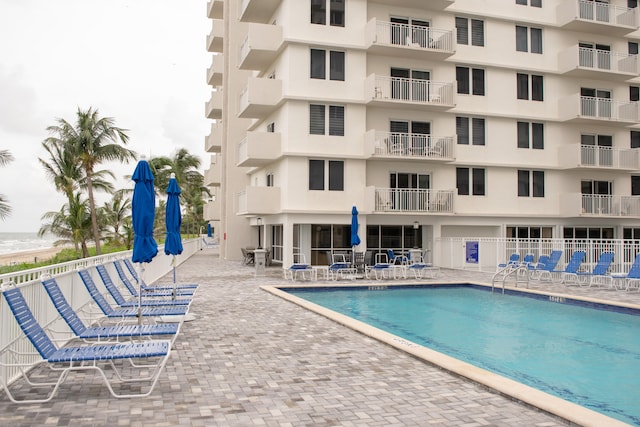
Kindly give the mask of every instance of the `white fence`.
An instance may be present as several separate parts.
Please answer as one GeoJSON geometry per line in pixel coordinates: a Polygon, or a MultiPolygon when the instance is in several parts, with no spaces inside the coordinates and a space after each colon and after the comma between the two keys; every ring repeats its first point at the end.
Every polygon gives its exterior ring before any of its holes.
{"type": "MultiPolygon", "coordinates": [[[[43,327],[57,331],[69,331],[68,327],[53,305],[41,283],[46,277],[54,277],[69,303],[76,311],[85,324],[91,324],[100,317],[98,313],[86,311],[91,299],[78,274],[78,270],[89,269],[98,287],[102,287],[102,283],[93,266],[103,264],[107,266],[109,273],[117,284],[117,272],[112,268],[111,260],[131,258],[131,251],[115,253],[19,272],[0,275],[0,283],[4,285],[12,282],[19,286],[34,315],[43,327]]],[[[5,300],[2,296],[0,303],[0,357],[3,364],[10,362],[5,351],[9,348],[19,352],[33,354],[33,347],[25,338],[5,300]]],[[[165,255],[161,246],[158,254],[151,263],[145,264],[143,278],[146,283],[152,283],[172,271],[173,256],[165,255]]],[[[176,265],[180,264],[202,248],[202,240],[198,238],[183,241],[183,254],[176,256],[176,265]]],[[[18,377],[19,371],[13,367],[0,367],[0,373],[6,381],[11,382],[18,377]]],[[[70,332],[56,332],[51,337],[60,346],[73,337],[70,332]]],[[[28,363],[38,361],[40,356],[26,355],[20,360],[28,363]]]]}
{"type": "Polygon", "coordinates": [[[433,250],[435,261],[440,267],[449,268],[494,272],[498,264],[506,261],[512,253],[518,253],[521,259],[527,254],[533,254],[536,261],[540,255],[547,255],[553,250],[563,250],[563,255],[557,268],[561,269],[566,264],[574,251],[581,250],[586,252],[586,256],[580,271],[591,271],[601,253],[609,250],[616,254],[609,272],[627,272],[640,248],[640,240],[604,239],[518,239],[496,238],[441,238],[436,240],[433,250]]]}

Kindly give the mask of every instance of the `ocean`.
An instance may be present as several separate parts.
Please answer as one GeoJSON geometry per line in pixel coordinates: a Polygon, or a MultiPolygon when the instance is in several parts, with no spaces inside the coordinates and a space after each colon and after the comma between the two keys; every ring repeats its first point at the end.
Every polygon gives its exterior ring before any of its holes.
{"type": "Polygon", "coordinates": [[[57,239],[55,236],[49,235],[38,237],[37,233],[21,232],[17,232],[13,233],[9,232],[0,232],[0,254],[26,251],[50,248],[54,246],[53,244],[57,239]]]}

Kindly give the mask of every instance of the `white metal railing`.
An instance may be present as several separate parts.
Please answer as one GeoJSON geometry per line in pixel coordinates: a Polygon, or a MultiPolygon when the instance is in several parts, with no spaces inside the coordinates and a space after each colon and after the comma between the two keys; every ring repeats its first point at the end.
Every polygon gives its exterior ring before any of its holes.
{"type": "Polygon", "coordinates": [[[243,41],[240,47],[239,51],[238,64],[242,64],[244,60],[247,56],[249,52],[250,49],[249,44],[249,36],[247,35],[243,41]]]}
{"type": "Polygon", "coordinates": [[[581,166],[587,166],[613,168],[634,169],[640,169],[639,152],[638,148],[630,148],[624,149],[602,146],[581,145],[581,155],[580,162],[581,166]]]}
{"type": "Polygon", "coordinates": [[[375,188],[375,211],[382,212],[419,212],[442,213],[449,213],[453,211],[453,190],[411,189],[387,188],[375,188]]]}
{"type": "MultiPolygon", "coordinates": [[[[67,341],[74,338],[68,328],[55,308],[41,283],[43,279],[50,276],[55,278],[69,303],[85,324],[93,324],[99,315],[94,309],[88,313],[85,309],[91,301],[91,297],[84,287],[78,274],[77,270],[88,269],[100,287],[103,285],[92,267],[101,264],[106,264],[116,259],[130,258],[132,251],[124,251],[19,272],[0,275],[0,284],[7,287],[10,282],[19,287],[40,325],[49,330],[50,337],[61,346],[67,341]]],[[[25,337],[10,311],[4,298],[0,296],[0,358],[3,363],[8,364],[7,349],[19,352],[18,362],[26,364],[35,362],[40,359],[34,352],[31,344],[25,337]]],[[[173,258],[164,254],[162,245],[151,263],[144,264],[144,281],[148,283],[154,282],[171,271],[173,258]]],[[[183,240],[183,253],[175,257],[178,265],[202,248],[201,238],[183,240]]],[[[10,384],[20,376],[18,368],[11,366],[3,366],[0,374],[10,384]]],[[[106,295],[106,289],[102,288],[106,295]]]]}
{"type": "Polygon", "coordinates": [[[453,105],[453,84],[446,82],[436,82],[429,80],[396,77],[380,76],[376,75],[373,98],[380,100],[389,100],[404,101],[414,103],[440,105],[453,105]]]}
{"type": "Polygon", "coordinates": [[[632,74],[638,74],[638,56],[616,52],[613,52],[591,48],[579,47],[579,63],[580,67],[589,68],[597,70],[616,72],[620,72],[632,74]]]}
{"type": "Polygon", "coordinates": [[[238,193],[237,194],[237,212],[241,213],[246,212],[247,212],[248,207],[247,194],[246,190],[244,190],[238,193]]]}
{"type": "Polygon", "coordinates": [[[244,110],[248,107],[249,103],[249,96],[248,85],[243,88],[239,95],[239,111],[243,111],[244,110]]]}
{"type": "Polygon", "coordinates": [[[639,111],[638,102],[623,102],[617,101],[607,98],[592,97],[586,96],[581,96],[580,99],[581,116],[598,118],[617,121],[629,121],[634,122],[639,121],[640,117],[639,111]]]}
{"type": "Polygon", "coordinates": [[[595,194],[582,194],[582,213],[590,215],[607,216],[640,217],[640,196],[603,195],[595,194]]]}
{"type": "Polygon", "coordinates": [[[429,27],[380,21],[376,21],[376,40],[377,44],[397,46],[439,51],[450,53],[454,53],[453,36],[453,31],[447,30],[436,29],[429,27]]]}
{"type": "Polygon", "coordinates": [[[376,132],[376,136],[375,155],[433,159],[453,160],[454,137],[450,136],[434,136],[427,134],[399,133],[386,132],[376,132]]]}
{"type": "Polygon", "coordinates": [[[238,162],[248,158],[248,138],[245,136],[240,142],[237,147],[237,153],[236,151],[237,157],[236,156],[238,162]]]}
{"type": "Polygon", "coordinates": [[[605,23],[615,25],[621,25],[631,27],[637,27],[637,17],[635,9],[614,5],[608,3],[585,0],[578,0],[579,16],[580,19],[585,20],[605,23]]]}
{"type": "Polygon", "coordinates": [[[434,263],[445,268],[465,269],[489,272],[495,272],[498,264],[506,261],[512,253],[518,253],[522,260],[526,254],[533,254],[536,262],[540,255],[548,255],[554,250],[562,250],[563,254],[557,268],[562,270],[575,250],[585,251],[586,255],[580,271],[591,271],[601,253],[607,251],[615,252],[614,260],[608,272],[627,272],[632,264],[637,253],[640,253],[640,240],[606,239],[524,239],[508,238],[442,237],[435,240],[432,252],[435,258],[434,263]],[[472,251],[474,256],[469,256],[472,251]]]}

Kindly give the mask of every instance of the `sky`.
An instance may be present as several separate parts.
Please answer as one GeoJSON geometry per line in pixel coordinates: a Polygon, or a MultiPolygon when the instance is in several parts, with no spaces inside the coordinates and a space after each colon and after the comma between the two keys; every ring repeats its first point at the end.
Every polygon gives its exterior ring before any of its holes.
{"type": "MultiPolygon", "coordinates": [[[[126,129],[130,139],[126,147],[149,158],[157,156],[172,156],[177,149],[184,148],[201,159],[201,172],[208,167],[211,156],[204,151],[204,140],[210,129],[210,121],[204,117],[204,106],[211,93],[206,82],[206,72],[211,63],[211,54],[206,51],[206,38],[212,23],[206,16],[207,0],[0,0],[0,142],[0,149],[10,150],[15,160],[0,169],[0,192],[12,208],[12,214],[0,222],[0,232],[37,232],[43,222],[40,217],[47,211],[58,211],[65,201],[45,175],[38,158],[49,160],[41,144],[49,135],[46,128],[56,124],[60,117],[74,124],[77,110],[97,109],[100,117],[111,117],[118,127],[126,129]]],[[[133,173],[136,162],[125,164],[103,164],[102,169],[111,169],[118,179],[115,188],[133,188],[133,182],[123,177],[133,173]]],[[[110,198],[104,194],[98,194],[99,205],[110,198]]]]}

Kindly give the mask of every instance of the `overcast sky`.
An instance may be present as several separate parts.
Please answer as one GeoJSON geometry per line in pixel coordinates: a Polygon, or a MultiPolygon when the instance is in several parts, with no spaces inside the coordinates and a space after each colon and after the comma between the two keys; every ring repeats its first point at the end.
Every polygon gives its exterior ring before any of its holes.
{"type": "MultiPolygon", "coordinates": [[[[204,150],[204,139],[211,127],[204,115],[204,105],[210,95],[206,82],[206,71],[211,63],[211,54],[206,52],[206,37],[212,25],[206,15],[206,0],[0,0],[0,130],[0,149],[8,149],[16,159],[0,169],[0,193],[6,197],[13,210],[11,216],[0,223],[0,232],[26,231],[35,233],[42,223],[41,216],[48,211],[58,211],[65,201],[46,178],[37,159],[46,155],[40,143],[48,136],[46,128],[61,118],[75,124],[77,109],[97,108],[100,116],[114,118],[116,126],[130,130],[128,148],[147,156],[170,156],[178,148],[185,148],[202,159],[203,168],[208,168],[209,156],[204,150]]],[[[116,186],[132,188],[132,183],[121,178],[126,174],[131,175],[135,167],[134,161],[127,165],[108,165],[120,179],[116,186]]],[[[108,198],[101,196],[100,204],[108,198]]]]}

